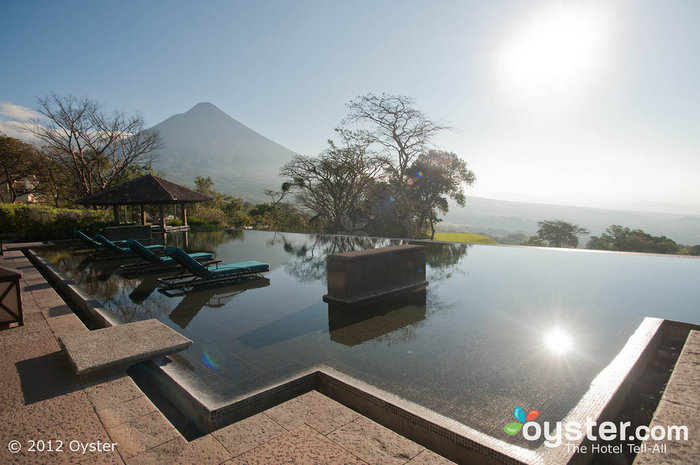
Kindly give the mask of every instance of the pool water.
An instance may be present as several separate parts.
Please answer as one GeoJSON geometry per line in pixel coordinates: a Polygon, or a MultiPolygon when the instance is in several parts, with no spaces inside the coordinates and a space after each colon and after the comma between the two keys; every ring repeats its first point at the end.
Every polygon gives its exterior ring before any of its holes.
{"type": "Polygon", "coordinates": [[[120,261],[91,261],[64,248],[42,249],[41,254],[105,307],[121,322],[156,318],[195,342],[174,361],[184,365],[194,386],[216,402],[234,399],[318,365],[327,365],[502,440],[527,447],[534,445],[503,433],[515,406],[541,411],[539,421],[561,421],[585,393],[594,377],[615,357],[646,315],[700,324],[700,259],[570,250],[426,242],[428,288],[422,293],[352,312],[324,303],[326,257],[330,254],[397,244],[402,241],[372,238],[225,230],[208,232],[168,235],[168,244],[185,247],[189,251],[211,251],[225,263],[254,260],[271,264],[265,279],[246,286],[232,286],[169,297],[157,291],[156,275],[125,278],[117,274],[120,261]]]}

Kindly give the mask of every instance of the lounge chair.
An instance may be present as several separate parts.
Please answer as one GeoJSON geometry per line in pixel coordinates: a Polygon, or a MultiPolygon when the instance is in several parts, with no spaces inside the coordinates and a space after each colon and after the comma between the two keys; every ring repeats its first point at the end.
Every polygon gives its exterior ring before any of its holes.
{"type": "MultiPolygon", "coordinates": [[[[181,267],[180,264],[168,256],[158,256],[139,242],[135,240],[127,240],[126,244],[129,249],[145,261],[138,263],[120,265],[121,270],[128,273],[142,273],[166,271],[181,267]]],[[[205,266],[213,264],[218,262],[214,258],[213,254],[204,252],[188,254],[188,256],[198,262],[203,262],[205,266]]]]}
{"type": "Polygon", "coordinates": [[[81,231],[77,229],[73,231],[73,235],[77,238],[81,240],[88,246],[94,248],[101,248],[104,246],[88,236],[81,231]]]}
{"type": "MultiPolygon", "coordinates": [[[[136,255],[130,248],[126,247],[121,247],[116,244],[100,234],[95,234],[95,240],[101,244],[109,251],[119,256],[126,257],[132,257],[136,255]]],[[[166,246],[160,245],[149,245],[144,247],[152,252],[157,251],[162,252],[166,246]]]]}
{"type": "Polygon", "coordinates": [[[263,278],[260,273],[269,271],[269,264],[255,261],[249,261],[223,265],[205,266],[195,260],[182,250],[176,247],[166,247],[165,253],[190,273],[158,279],[162,286],[168,289],[191,289],[202,286],[215,286],[248,281],[263,278]]]}

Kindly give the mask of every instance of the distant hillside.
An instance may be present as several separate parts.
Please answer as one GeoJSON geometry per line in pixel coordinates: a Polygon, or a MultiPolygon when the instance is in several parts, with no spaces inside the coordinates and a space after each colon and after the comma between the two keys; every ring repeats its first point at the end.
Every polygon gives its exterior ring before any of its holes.
{"type": "Polygon", "coordinates": [[[264,189],[279,189],[282,181],[278,174],[280,167],[293,157],[295,153],[249,128],[228,115],[211,103],[199,103],[185,113],[175,115],[156,125],[153,129],[159,131],[163,141],[163,147],[159,152],[160,156],[154,164],[155,168],[164,172],[166,178],[178,183],[193,186],[193,179],[197,176],[210,176],[214,181],[216,190],[254,201],[265,200],[264,189]]]}
{"type": "Polygon", "coordinates": [[[530,235],[537,233],[537,221],[548,219],[559,219],[577,224],[588,229],[592,235],[599,235],[610,225],[617,224],[635,229],[641,229],[653,235],[665,235],[679,243],[687,245],[700,244],[700,216],[695,215],[673,214],[593,208],[503,201],[476,197],[468,197],[466,207],[462,208],[451,204],[449,213],[445,216],[439,228],[445,230],[467,231],[477,233],[482,232],[499,235],[520,232],[530,235]]]}

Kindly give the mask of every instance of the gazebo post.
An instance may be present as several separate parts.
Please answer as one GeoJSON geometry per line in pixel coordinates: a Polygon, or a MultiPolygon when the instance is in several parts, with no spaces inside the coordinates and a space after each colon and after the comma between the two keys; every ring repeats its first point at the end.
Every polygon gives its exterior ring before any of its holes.
{"type": "Polygon", "coordinates": [[[142,203],[140,206],[140,213],[141,225],[146,225],[145,208],[145,207],[142,203]]]}
{"type": "Polygon", "coordinates": [[[115,205],[113,206],[114,220],[115,224],[120,224],[120,214],[119,209],[120,211],[120,207],[119,205],[115,205]]]}
{"type": "Polygon", "coordinates": [[[183,226],[186,227],[188,226],[187,219],[187,208],[186,203],[183,203],[182,206],[182,212],[183,226]]]}
{"type": "Polygon", "coordinates": [[[164,232],[166,227],[165,216],[165,212],[164,205],[162,202],[160,205],[160,217],[161,227],[164,232]]]}

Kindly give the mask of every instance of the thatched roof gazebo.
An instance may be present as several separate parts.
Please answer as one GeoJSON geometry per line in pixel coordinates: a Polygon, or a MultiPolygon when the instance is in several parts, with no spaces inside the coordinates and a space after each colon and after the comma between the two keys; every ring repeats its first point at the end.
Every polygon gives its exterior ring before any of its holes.
{"type": "Polygon", "coordinates": [[[113,206],[116,224],[120,223],[119,213],[121,205],[138,205],[140,209],[140,217],[142,226],[146,224],[144,205],[160,205],[160,226],[165,231],[165,205],[182,205],[183,226],[187,227],[187,204],[207,201],[213,199],[211,197],[164,179],[149,174],[98,193],[78,201],[78,204],[98,206],[113,206]]]}

